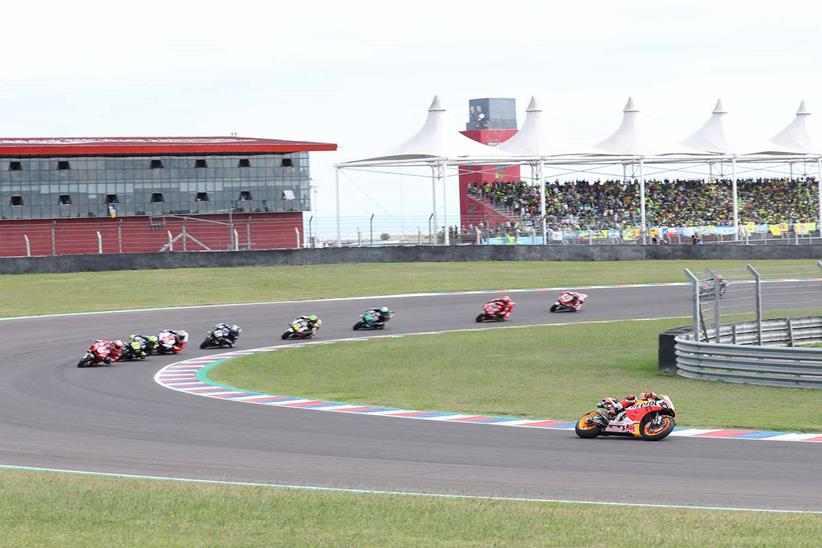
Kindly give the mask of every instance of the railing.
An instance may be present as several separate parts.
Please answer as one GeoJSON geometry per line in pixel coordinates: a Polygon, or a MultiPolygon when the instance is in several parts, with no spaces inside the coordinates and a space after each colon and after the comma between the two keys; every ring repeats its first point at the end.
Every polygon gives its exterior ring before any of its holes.
{"type": "MultiPolygon", "coordinates": [[[[822,389],[822,348],[800,348],[793,345],[802,344],[822,343],[822,317],[807,317],[803,318],[785,318],[762,321],[762,346],[757,345],[759,335],[756,322],[742,322],[720,327],[718,342],[695,341],[692,333],[676,337],[676,348],[677,374],[688,378],[789,387],[815,388],[822,389]]],[[[707,340],[716,339],[716,331],[707,330],[707,340]]]]}

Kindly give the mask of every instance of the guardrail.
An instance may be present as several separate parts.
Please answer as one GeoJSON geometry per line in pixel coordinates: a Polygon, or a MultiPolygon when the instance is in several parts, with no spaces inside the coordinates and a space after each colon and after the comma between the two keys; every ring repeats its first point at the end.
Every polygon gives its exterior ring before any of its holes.
{"type": "MultiPolygon", "coordinates": [[[[788,387],[817,388],[822,390],[822,348],[801,348],[793,345],[818,343],[822,342],[822,317],[766,319],[762,323],[762,346],[758,345],[757,322],[742,322],[721,327],[719,335],[720,342],[695,341],[692,333],[676,337],[675,355],[678,375],[689,378],[788,387]]],[[[716,339],[716,333],[709,330],[707,334],[708,341],[716,339]]]]}

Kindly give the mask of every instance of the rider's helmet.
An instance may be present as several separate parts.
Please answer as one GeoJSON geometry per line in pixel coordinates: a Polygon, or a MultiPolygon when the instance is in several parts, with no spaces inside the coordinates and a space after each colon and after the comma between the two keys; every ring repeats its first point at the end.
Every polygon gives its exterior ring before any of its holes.
{"type": "Polygon", "coordinates": [[[510,303],[511,302],[511,298],[509,296],[505,296],[501,298],[502,301],[506,303],[510,303]]]}
{"type": "Polygon", "coordinates": [[[379,308],[379,312],[383,314],[388,314],[389,310],[388,307],[382,306],[384,307],[379,308]]]}
{"type": "Polygon", "coordinates": [[[181,342],[187,342],[189,337],[187,332],[184,330],[177,330],[176,333],[177,340],[181,342]]]}
{"type": "Polygon", "coordinates": [[[124,345],[123,341],[119,340],[114,340],[112,344],[113,348],[121,352],[124,347],[124,345]]]}
{"type": "Polygon", "coordinates": [[[632,394],[627,394],[624,399],[629,405],[633,405],[636,401],[636,396],[632,394]]]}
{"type": "Polygon", "coordinates": [[[234,324],[228,327],[228,329],[231,336],[235,338],[239,336],[241,330],[240,326],[234,324]]]}
{"type": "Polygon", "coordinates": [[[308,321],[315,323],[317,322],[318,318],[317,316],[312,314],[307,317],[308,321]]]}

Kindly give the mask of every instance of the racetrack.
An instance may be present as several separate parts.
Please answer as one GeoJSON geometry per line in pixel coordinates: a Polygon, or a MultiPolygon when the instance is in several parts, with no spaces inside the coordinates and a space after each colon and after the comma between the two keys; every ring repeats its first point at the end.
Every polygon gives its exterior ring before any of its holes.
{"type": "MultiPolygon", "coordinates": [[[[657,444],[614,438],[581,441],[573,433],[392,419],[250,405],[184,395],[158,386],[152,378],[158,369],[180,358],[154,357],[144,363],[128,363],[109,368],[76,369],[76,363],[90,338],[122,337],[131,332],[156,332],[163,327],[188,329],[193,339],[184,357],[216,352],[196,349],[202,333],[217,321],[237,322],[243,327],[240,349],[274,344],[289,320],[300,313],[316,313],[324,319],[319,339],[369,335],[351,332],[351,326],[365,307],[385,304],[397,312],[386,334],[470,328],[482,302],[491,295],[439,295],[429,296],[210,307],[18,319],[0,322],[3,336],[0,343],[0,464],[206,479],[415,492],[642,503],[822,511],[822,448],[819,444],[673,438],[657,444]]],[[[690,312],[687,286],[587,289],[590,297],[582,314],[548,315],[547,309],[555,293],[532,292],[513,295],[519,306],[508,325],[681,316],[690,312]]],[[[807,304],[801,294],[779,305],[783,308],[804,308],[807,304]]]]}

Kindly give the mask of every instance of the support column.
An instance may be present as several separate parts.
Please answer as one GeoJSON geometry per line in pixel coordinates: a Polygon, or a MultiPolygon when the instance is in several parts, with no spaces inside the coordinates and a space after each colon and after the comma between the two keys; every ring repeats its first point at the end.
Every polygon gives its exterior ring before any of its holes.
{"type": "Polygon", "coordinates": [[[732,193],[733,215],[734,236],[734,240],[738,242],[739,236],[739,227],[738,204],[737,176],[736,173],[736,158],[734,157],[731,162],[732,176],[732,193]]]}
{"type": "Polygon", "coordinates": [[[817,230],[819,231],[819,235],[822,236],[822,156],[817,158],[817,181],[818,203],[818,213],[817,230]]]}
{"type": "Polygon", "coordinates": [[[335,202],[336,224],[336,244],[339,248],[341,245],[341,236],[340,213],[340,197],[339,178],[339,174],[340,168],[335,165],[335,202]]]}
{"type": "Polygon", "coordinates": [[[438,228],[437,217],[437,204],[436,191],[437,171],[438,167],[432,164],[431,169],[432,195],[432,214],[433,224],[432,222],[433,230],[433,242],[436,246],[437,238],[437,232],[438,228]]]}
{"type": "Polygon", "coordinates": [[[639,165],[640,199],[641,230],[641,232],[643,245],[647,243],[646,233],[647,231],[646,215],[645,192],[644,167],[644,160],[640,159],[639,165]]]}
{"type": "Polygon", "coordinates": [[[543,241],[543,245],[547,245],[547,233],[545,193],[546,189],[544,170],[544,158],[540,158],[540,162],[538,167],[538,171],[540,194],[540,205],[541,227],[543,241]]]}
{"type": "Polygon", "coordinates": [[[447,209],[447,160],[443,159],[440,165],[440,174],[442,182],[443,198],[443,213],[444,235],[444,244],[449,246],[450,242],[447,209]]]}

